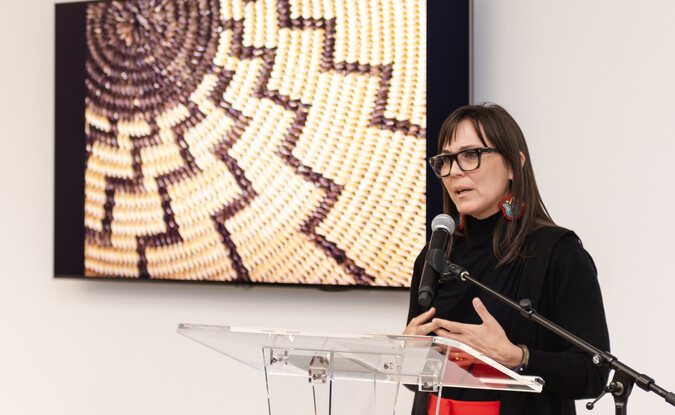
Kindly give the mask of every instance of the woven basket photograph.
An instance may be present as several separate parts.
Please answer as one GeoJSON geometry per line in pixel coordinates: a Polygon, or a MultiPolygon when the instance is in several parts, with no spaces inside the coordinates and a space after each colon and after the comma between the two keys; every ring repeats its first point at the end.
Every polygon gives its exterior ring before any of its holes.
{"type": "Polygon", "coordinates": [[[408,287],[414,261],[425,242],[426,122],[426,3],[413,0],[337,1],[132,0],[88,3],[86,13],[86,90],[85,113],[86,153],[84,213],[85,231],[85,275],[125,278],[408,287]]]}

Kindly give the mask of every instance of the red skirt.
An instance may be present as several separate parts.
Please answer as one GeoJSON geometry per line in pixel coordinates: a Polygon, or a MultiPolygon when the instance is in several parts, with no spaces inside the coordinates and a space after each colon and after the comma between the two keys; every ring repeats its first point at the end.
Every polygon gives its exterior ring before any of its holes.
{"type": "MultiPolygon", "coordinates": [[[[443,398],[441,398],[439,415],[498,415],[499,413],[500,401],[459,401],[443,398]]],[[[427,401],[427,415],[435,415],[438,401],[438,396],[429,393],[427,401]]]]}

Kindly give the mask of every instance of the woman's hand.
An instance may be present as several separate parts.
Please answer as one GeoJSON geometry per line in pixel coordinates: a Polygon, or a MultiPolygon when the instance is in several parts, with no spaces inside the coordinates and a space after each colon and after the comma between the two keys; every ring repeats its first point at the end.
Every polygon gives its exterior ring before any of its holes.
{"type": "MultiPolygon", "coordinates": [[[[432,320],[432,323],[438,324],[438,328],[433,329],[438,336],[459,341],[467,345],[507,367],[512,369],[518,366],[522,359],[522,349],[510,342],[503,329],[497,321],[487,310],[479,298],[473,298],[473,304],[474,308],[481,319],[483,323],[478,325],[460,323],[437,318],[432,320]]],[[[426,313],[418,317],[423,317],[426,313]]],[[[413,318],[411,325],[415,320],[413,318]]]]}
{"type": "Polygon", "coordinates": [[[402,334],[407,335],[427,335],[432,332],[436,330],[440,326],[438,322],[434,321],[429,321],[434,315],[436,310],[432,307],[427,311],[412,319],[402,334]]]}

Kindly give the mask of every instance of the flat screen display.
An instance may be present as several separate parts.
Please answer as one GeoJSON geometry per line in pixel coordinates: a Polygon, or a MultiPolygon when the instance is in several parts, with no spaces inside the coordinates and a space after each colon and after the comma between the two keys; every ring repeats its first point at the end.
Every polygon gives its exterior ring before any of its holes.
{"type": "Polygon", "coordinates": [[[441,209],[440,185],[427,168],[426,158],[436,152],[436,134],[445,115],[469,101],[470,11],[469,2],[290,0],[126,0],[55,4],[55,276],[100,279],[308,285],[312,286],[409,287],[414,260],[425,243],[428,223],[441,209]]]}

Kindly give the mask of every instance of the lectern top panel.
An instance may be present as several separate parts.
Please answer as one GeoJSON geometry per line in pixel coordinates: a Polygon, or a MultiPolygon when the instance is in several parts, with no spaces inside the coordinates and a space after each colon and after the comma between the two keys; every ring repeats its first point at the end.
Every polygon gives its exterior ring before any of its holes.
{"type": "Polygon", "coordinates": [[[333,379],[361,379],[417,385],[422,389],[434,390],[441,386],[541,392],[543,382],[539,377],[521,376],[460,342],[441,337],[318,332],[282,329],[190,324],[179,324],[178,333],[258,370],[271,374],[294,376],[308,376],[312,374],[333,379]]]}

